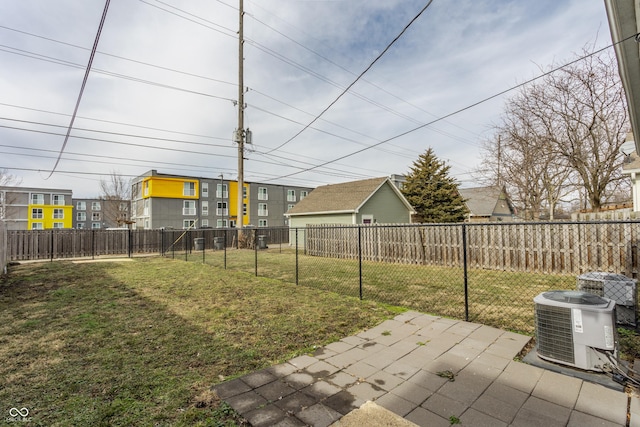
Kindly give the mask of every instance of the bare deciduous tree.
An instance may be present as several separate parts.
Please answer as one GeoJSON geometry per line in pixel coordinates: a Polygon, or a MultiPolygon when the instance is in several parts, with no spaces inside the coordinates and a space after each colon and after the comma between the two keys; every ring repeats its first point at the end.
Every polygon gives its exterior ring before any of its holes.
{"type": "Polygon", "coordinates": [[[124,177],[116,171],[112,171],[108,179],[101,179],[100,184],[102,204],[103,216],[109,222],[121,226],[128,223],[129,219],[129,213],[131,194],[131,180],[124,177]]]}
{"type": "Polygon", "coordinates": [[[582,59],[545,76],[539,81],[522,88],[519,93],[507,101],[502,123],[496,126],[494,136],[484,147],[483,169],[485,178],[495,181],[502,180],[525,209],[532,212],[532,218],[546,205],[552,220],[556,205],[563,197],[579,189],[587,194],[590,207],[596,211],[614,194],[624,180],[622,173],[622,158],[619,154],[619,149],[624,140],[629,127],[624,92],[618,76],[615,59],[609,51],[592,56],[585,47],[582,59]]]}
{"type": "MultiPolygon", "coordinates": [[[[5,169],[0,169],[0,187],[12,187],[19,186],[22,182],[21,178],[11,174],[5,169]]],[[[13,203],[12,197],[10,192],[8,193],[0,188],[0,220],[6,219],[10,214],[8,205],[13,203]]]]}

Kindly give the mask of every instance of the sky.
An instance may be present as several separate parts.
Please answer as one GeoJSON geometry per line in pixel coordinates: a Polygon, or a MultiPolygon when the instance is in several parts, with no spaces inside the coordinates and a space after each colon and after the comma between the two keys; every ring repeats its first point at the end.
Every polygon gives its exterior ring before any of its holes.
{"type": "MultiPolygon", "coordinates": [[[[463,187],[479,186],[483,142],[491,138],[493,126],[500,121],[506,99],[517,91],[495,96],[579,55],[585,46],[597,49],[612,44],[603,0],[257,0],[244,0],[244,128],[251,131],[251,144],[245,145],[244,181],[309,187],[409,172],[414,161],[430,147],[463,187]]],[[[111,0],[88,78],[79,104],[79,95],[105,5],[104,0],[3,0],[0,6],[0,167],[21,180],[21,186],[72,189],[75,197],[99,197],[99,183],[114,173],[129,178],[154,169],[161,173],[236,180],[238,176],[238,148],[231,137],[238,126],[239,70],[239,0],[111,0]],[[77,104],[77,111],[67,144],[63,144],[77,104]]]]}

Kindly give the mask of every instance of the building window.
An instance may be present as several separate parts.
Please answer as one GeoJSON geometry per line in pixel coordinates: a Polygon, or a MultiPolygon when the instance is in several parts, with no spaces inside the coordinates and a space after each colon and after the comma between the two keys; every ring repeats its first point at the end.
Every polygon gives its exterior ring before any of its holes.
{"type": "Polygon", "coordinates": [[[207,216],[209,213],[209,206],[208,201],[201,201],[201,206],[202,214],[203,216],[207,216]]]}
{"type": "Polygon", "coordinates": [[[86,221],[86,212],[77,212],[76,220],[79,221],[86,221]]]}
{"type": "Polygon", "coordinates": [[[43,205],[44,203],[44,195],[42,194],[32,194],[31,200],[31,204],[38,205],[43,205]]]}
{"type": "Polygon", "coordinates": [[[208,219],[205,219],[201,220],[201,227],[208,227],[209,225],[208,219]]]}
{"type": "Polygon", "coordinates": [[[296,197],[295,190],[287,190],[287,201],[290,202],[294,202],[296,201],[296,197]]]}
{"type": "Polygon", "coordinates": [[[143,215],[145,216],[149,215],[149,199],[144,199],[143,210],[143,215]]]}
{"type": "Polygon", "coordinates": [[[292,209],[295,205],[293,204],[288,204],[288,208],[287,208],[288,210],[292,209]]]}
{"type": "Polygon", "coordinates": [[[202,198],[203,197],[208,197],[208,183],[204,182],[201,185],[202,198]]]}
{"type": "Polygon", "coordinates": [[[267,188],[265,187],[259,187],[258,190],[258,200],[268,200],[268,195],[267,188]]]}
{"type": "Polygon", "coordinates": [[[129,208],[129,204],[126,202],[121,202],[119,205],[119,211],[124,212],[128,212],[129,208]]]}
{"type": "Polygon", "coordinates": [[[149,183],[150,182],[147,181],[143,182],[143,194],[144,196],[148,196],[149,194],[149,183]]]}
{"type": "Polygon", "coordinates": [[[95,211],[100,211],[101,209],[101,205],[100,201],[93,201],[91,205],[91,209],[95,211]]]}
{"type": "Polygon", "coordinates": [[[82,211],[86,210],[86,202],[82,201],[78,201],[76,207],[77,210],[81,210],[82,211]]]}
{"type": "Polygon", "coordinates": [[[227,184],[219,184],[217,185],[216,186],[216,197],[219,199],[228,199],[229,197],[229,192],[227,188],[227,184]]]}
{"type": "Polygon", "coordinates": [[[185,182],[184,184],[183,191],[183,195],[186,196],[195,196],[195,183],[193,182],[185,182]]]}
{"type": "Polygon", "coordinates": [[[41,208],[32,208],[32,213],[31,218],[34,219],[42,219],[43,217],[43,209],[41,208]]]}
{"type": "Polygon", "coordinates": [[[101,221],[101,213],[99,212],[93,212],[92,215],[92,221],[101,221]]]}
{"type": "Polygon", "coordinates": [[[43,224],[38,222],[39,223],[32,223],[32,225],[31,229],[34,230],[43,230],[43,224]]]}
{"type": "Polygon", "coordinates": [[[227,184],[217,184],[216,191],[216,197],[219,198],[228,198],[228,193],[227,184]]]}
{"type": "Polygon", "coordinates": [[[183,220],[183,229],[187,229],[192,228],[195,226],[195,220],[187,219],[189,220],[183,220]]]}
{"type": "Polygon", "coordinates": [[[184,201],[183,202],[183,215],[196,215],[196,205],[195,201],[191,200],[186,200],[184,201]]]}
{"type": "Polygon", "coordinates": [[[53,211],[53,218],[56,219],[64,219],[64,210],[59,208],[55,208],[53,211]]]}
{"type": "Polygon", "coordinates": [[[259,219],[258,224],[259,227],[268,227],[268,220],[266,219],[259,219]]]}
{"type": "Polygon", "coordinates": [[[268,211],[267,204],[265,203],[259,203],[258,206],[258,216],[268,216],[268,211]]]}
{"type": "Polygon", "coordinates": [[[55,205],[64,205],[65,203],[65,196],[63,195],[53,195],[53,200],[52,204],[55,205]]]}
{"type": "Polygon", "coordinates": [[[60,229],[64,228],[64,223],[60,222],[54,222],[53,224],[53,228],[56,229],[60,229]]]}
{"type": "Polygon", "coordinates": [[[227,202],[217,202],[217,206],[216,213],[217,216],[226,216],[228,215],[227,202]]]}
{"type": "Polygon", "coordinates": [[[100,229],[101,227],[101,223],[99,222],[93,222],[92,225],[92,229],[100,229]]]}
{"type": "Polygon", "coordinates": [[[300,200],[302,200],[306,197],[308,196],[308,191],[300,191],[300,200]]]}
{"type": "Polygon", "coordinates": [[[83,223],[78,223],[76,227],[78,229],[85,229],[85,224],[83,223]]]}

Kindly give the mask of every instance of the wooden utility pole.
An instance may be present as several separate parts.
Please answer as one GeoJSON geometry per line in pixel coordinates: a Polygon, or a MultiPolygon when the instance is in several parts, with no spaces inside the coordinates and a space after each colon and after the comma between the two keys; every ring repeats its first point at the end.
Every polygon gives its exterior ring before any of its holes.
{"type": "Polygon", "coordinates": [[[238,145],[238,185],[237,194],[238,199],[236,228],[242,229],[243,227],[244,171],[244,144],[245,140],[244,119],[244,100],[243,57],[243,13],[243,0],[239,0],[239,29],[238,33],[239,47],[239,55],[238,59],[239,69],[238,92],[238,122],[236,138],[238,145]]]}

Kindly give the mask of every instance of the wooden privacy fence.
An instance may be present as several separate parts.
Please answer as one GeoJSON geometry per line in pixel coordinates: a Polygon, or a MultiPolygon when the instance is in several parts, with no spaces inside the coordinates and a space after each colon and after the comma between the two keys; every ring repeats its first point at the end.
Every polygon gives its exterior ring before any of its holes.
{"type": "Polygon", "coordinates": [[[0,220],[0,274],[5,274],[7,271],[7,263],[8,259],[7,246],[7,232],[6,227],[4,221],[0,220]]]}
{"type": "Polygon", "coordinates": [[[462,267],[465,248],[468,268],[544,273],[579,274],[589,271],[610,271],[637,278],[640,269],[639,258],[640,221],[626,221],[584,222],[513,223],[397,225],[366,225],[360,226],[310,225],[304,231],[304,245],[307,255],[341,258],[361,259],[368,261],[462,267]]]}
{"type": "MultiPolygon", "coordinates": [[[[222,237],[226,247],[238,246],[238,229],[227,229],[169,230],[160,229],[150,230],[105,230],[101,229],[91,230],[62,229],[44,230],[10,230],[6,232],[6,261],[17,261],[64,258],[76,258],[109,255],[129,255],[152,253],[163,253],[167,251],[185,251],[194,249],[194,239],[204,238],[204,249],[214,249],[216,239],[222,237]]],[[[288,228],[276,227],[272,228],[246,229],[245,232],[252,242],[261,235],[270,244],[288,243],[288,228]]],[[[0,227],[0,261],[2,261],[2,231],[0,227]]]]}
{"type": "Polygon", "coordinates": [[[157,230],[81,230],[67,229],[53,230],[9,230],[7,238],[8,242],[7,251],[8,258],[13,261],[64,258],[84,257],[106,255],[119,255],[135,253],[156,252],[159,247],[157,230]]]}

